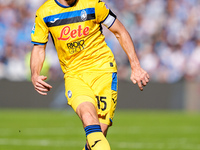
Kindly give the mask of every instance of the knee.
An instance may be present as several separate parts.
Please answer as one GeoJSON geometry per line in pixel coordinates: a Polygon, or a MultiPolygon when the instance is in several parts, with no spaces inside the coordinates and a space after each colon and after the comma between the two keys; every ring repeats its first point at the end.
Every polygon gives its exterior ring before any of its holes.
{"type": "Polygon", "coordinates": [[[98,116],[96,110],[95,106],[91,103],[89,102],[85,102],[83,103],[78,106],[76,111],[79,117],[82,121],[84,126],[85,127],[89,125],[99,124],[98,116]]]}
{"type": "Polygon", "coordinates": [[[94,114],[89,111],[87,112],[85,112],[81,114],[81,119],[85,127],[89,125],[99,124],[98,117],[97,119],[96,114],[94,114]]]}

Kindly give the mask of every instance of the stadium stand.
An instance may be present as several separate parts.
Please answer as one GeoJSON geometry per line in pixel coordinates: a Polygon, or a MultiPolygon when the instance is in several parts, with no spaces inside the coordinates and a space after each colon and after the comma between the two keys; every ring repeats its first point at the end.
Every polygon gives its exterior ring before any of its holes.
{"type": "MultiPolygon", "coordinates": [[[[181,80],[200,80],[200,20],[199,16],[200,4],[199,0],[176,0],[172,1],[160,0],[125,0],[121,1],[117,0],[107,0],[108,7],[111,7],[129,31],[130,32],[134,42],[143,68],[148,71],[151,76],[151,81],[165,83],[175,83],[181,80]]],[[[0,79],[5,79],[17,81],[27,81],[29,74],[29,67],[27,64],[26,57],[28,53],[30,53],[32,47],[30,34],[34,23],[34,17],[36,9],[45,1],[43,0],[5,0],[7,1],[0,0],[0,79]]],[[[127,57],[116,41],[106,28],[103,33],[106,35],[106,41],[113,51],[118,64],[119,76],[120,79],[129,79],[130,69],[127,57]]],[[[50,66],[48,74],[51,80],[58,80],[63,78],[63,74],[62,74],[53,44],[49,41],[47,49],[47,55],[50,66]]]]}

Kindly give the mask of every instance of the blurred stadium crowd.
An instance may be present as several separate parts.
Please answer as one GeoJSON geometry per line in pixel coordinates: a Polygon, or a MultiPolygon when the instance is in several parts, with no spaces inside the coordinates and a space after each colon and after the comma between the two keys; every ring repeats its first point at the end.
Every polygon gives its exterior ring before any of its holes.
{"type": "MultiPolygon", "coordinates": [[[[200,80],[200,19],[199,15],[200,5],[200,0],[119,0],[105,0],[109,6],[125,26],[129,32],[134,42],[136,50],[143,68],[148,71],[151,76],[151,81],[160,82],[173,83],[182,80],[200,80]]],[[[7,79],[17,81],[29,80],[30,76],[29,63],[30,54],[32,47],[30,34],[34,23],[35,10],[45,1],[43,0],[0,0],[0,79],[7,79]]],[[[130,72],[130,68],[126,54],[123,51],[118,42],[111,33],[109,35],[109,30],[104,29],[103,33],[105,34],[108,45],[112,50],[115,56],[118,66],[119,73],[119,78],[124,79],[129,79],[130,72]]],[[[48,74],[51,80],[63,79],[63,75],[60,68],[56,52],[52,43],[53,42],[48,42],[46,60],[44,69],[44,73],[48,74]]]]}

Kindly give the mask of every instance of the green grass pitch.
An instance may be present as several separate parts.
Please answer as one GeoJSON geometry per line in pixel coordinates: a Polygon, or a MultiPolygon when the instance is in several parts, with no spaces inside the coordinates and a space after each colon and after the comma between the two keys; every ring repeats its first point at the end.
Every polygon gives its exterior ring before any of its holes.
{"type": "MultiPolygon", "coordinates": [[[[198,113],[175,112],[163,111],[143,111],[119,110],[119,108],[116,112],[113,125],[108,132],[108,139],[111,146],[112,150],[200,150],[200,114],[198,113]]],[[[36,110],[10,110],[4,109],[0,111],[0,150],[82,150],[85,143],[85,134],[83,130],[82,125],[75,113],[70,110],[36,110]]]]}

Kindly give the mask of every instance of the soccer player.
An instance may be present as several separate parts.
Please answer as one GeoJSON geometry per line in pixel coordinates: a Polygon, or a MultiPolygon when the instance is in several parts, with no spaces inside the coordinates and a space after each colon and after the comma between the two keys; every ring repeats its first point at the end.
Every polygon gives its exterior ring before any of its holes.
{"type": "Polygon", "coordinates": [[[102,25],[106,26],[116,37],[129,58],[132,73],[130,78],[134,84],[138,84],[141,91],[149,81],[149,74],[141,68],[139,61],[135,52],[133,43],[127,31],[117,18],[115,14],[107,7],[105,3],[100,0],[48,0],[37,10],[34,27],[31,34],[32,38],[32,43],[34,44],[31,56],[31,64],[32,82],[36,91],[43,95],[47,95],[47,93],[53,87],[45,82],[47,77],[40,75],[40,73],[45,57],[45,49],[49,33],[50,33],[57,51],[61,67],[64,75],[66,95],[68,100],[68,104],[72,107],[82,121],[86,134],[87,143],[84,148],[86,150],[110,150],[110,146],[106,138],[107,131],[112,122],[117,101],[117,66],[112,52],[105,42],[102,32],[102,25]]]}

